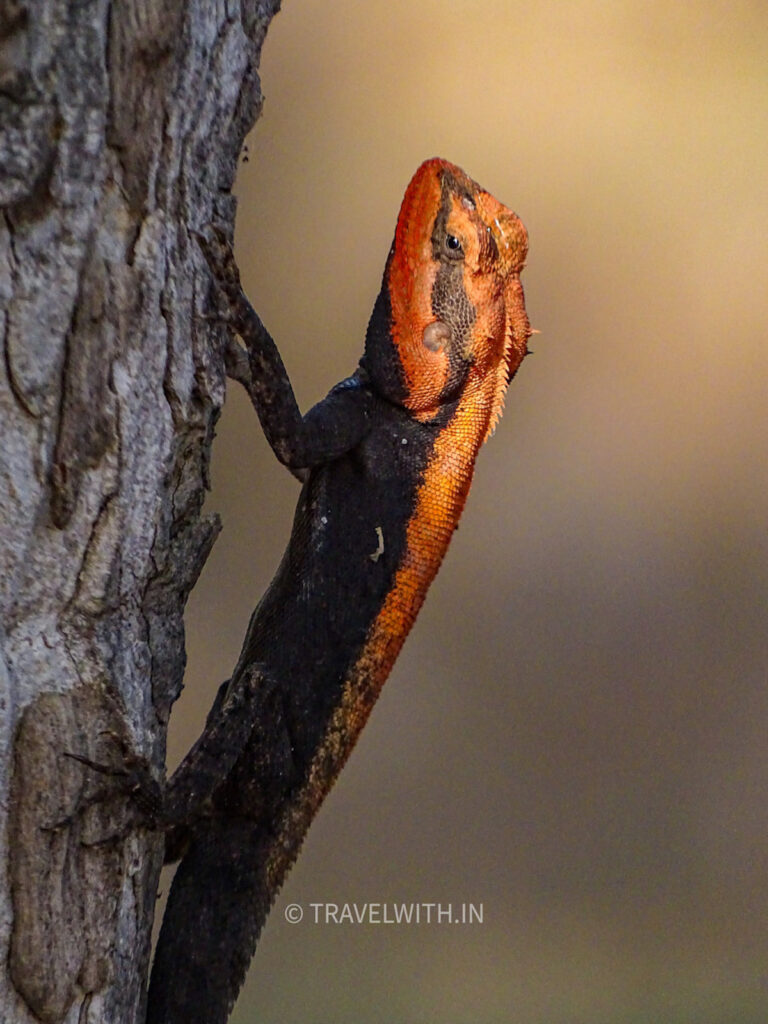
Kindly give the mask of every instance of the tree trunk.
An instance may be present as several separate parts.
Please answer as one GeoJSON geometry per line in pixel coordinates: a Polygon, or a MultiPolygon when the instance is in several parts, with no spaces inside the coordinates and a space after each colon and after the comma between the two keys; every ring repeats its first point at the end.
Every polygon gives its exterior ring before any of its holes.
{"type": "Polygon", "coordinates": [[[235,205],[229,193],[243,139],[261,108],[257,65],[264,34],[280,0],[4,0],[0,15],[0,524],[0,1014],[2,1022],[140,1022],[144,1014],[144,988],[163,839],[130,827],[130,801],[116,797],[112,779],[65,755],[71,752],[100,763],[125,764],[127,751],[145,757],[161,775],[169,710],[181,687],[184,664],[183,607],[218,531],[217,519],[201,515],[214,425],[225,393],[221,353],[210,348],[211,331],[199,316],[208,303],[208,273],[193,235],[212,221],[231,226],[235,205]]]}

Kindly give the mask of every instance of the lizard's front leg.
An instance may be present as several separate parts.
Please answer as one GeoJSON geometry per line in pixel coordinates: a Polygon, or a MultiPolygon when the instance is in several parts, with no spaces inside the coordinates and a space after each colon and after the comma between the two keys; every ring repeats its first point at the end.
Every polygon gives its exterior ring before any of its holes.
{"type": "Polygon", "coordinates": [[[369,430],[370,395],[365,387],[354,385],[335,389],[304,416],[300,413],[291,383],[276,344],[244,293],[233,251],[221,233],[213,231],[207,236],[198,236],[218,289],[226,304],[222,319],[243,339],[248,356],[235,344],[226,350],[227,372],[245,387],[259,417],[265,436],[280,462],[303,479],[303,471],[343,455],[357,445],[369,430]]]}

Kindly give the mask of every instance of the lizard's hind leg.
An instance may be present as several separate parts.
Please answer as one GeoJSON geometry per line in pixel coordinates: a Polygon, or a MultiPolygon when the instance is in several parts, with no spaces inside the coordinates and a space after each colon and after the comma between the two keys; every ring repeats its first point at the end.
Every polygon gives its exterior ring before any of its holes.
{"type": "Polygon", "coordinates": [[[273,685],[259,665],[255,664],[238,671],[233,678],[221,684],[202,733],[168,781],[162,800],[162,821],[167,829],[192,825],[197,820],[205,816],[216,791],[229,776],[233,767],[247,746],[258,718],[257,708],[272,691],[273,685]]]}
{"type": "Polygon", "coordinates": [[[242,682],[234,681],[220,696],[202,736],[169,783],[173,799],[189,807],[201,796],[195,780],[211,790],[208,804],[193,822],[171,832],[185,835],[184,856],[174,878],[159,937],[148,994],[147,1024],[164,1024],[193,1021],[203,1024],[224,1024],[240,988],[277,888],[272,867],[276,844],[275,825],[296,782],[293,750],[281,690],[257,669],[245,670],[242,682]]]}

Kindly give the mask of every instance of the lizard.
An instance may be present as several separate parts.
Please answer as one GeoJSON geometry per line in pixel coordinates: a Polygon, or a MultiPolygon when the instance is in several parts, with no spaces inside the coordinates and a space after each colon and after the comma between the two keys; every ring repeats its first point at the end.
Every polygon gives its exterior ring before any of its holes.
{"type": "Polygon", "coordinates": [[[166,785],[161,801],[167,861],[181,857],[162,923],[149,986],[147,1024],[224,1024],[230,1013],[271,906],[319,808],[346,761],[413,624],[457,526],[471,484],[477,453],[501,416],[506,389],[526,353],[530,331],[520,277],[527,252],[527,231],[518,217],[453,164],[437,157],[422,164],[407,187],[358,368],[302,417],[276,345],[244,294],[231,248],[220,234],[201,242],[226,320],[245,345],[230,353],[228,372],[246,385],[268,441],[279,460],[303,482],[289,543],[274,579],[253,614],[232,679],[222,685],[201,736],[166,785]]]}

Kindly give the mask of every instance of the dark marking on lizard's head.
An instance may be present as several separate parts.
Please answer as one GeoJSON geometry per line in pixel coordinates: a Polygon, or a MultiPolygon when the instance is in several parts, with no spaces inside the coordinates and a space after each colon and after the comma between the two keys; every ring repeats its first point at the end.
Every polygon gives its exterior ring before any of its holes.
{"type": "Polygon", "coordinates": [[[527,251],[527,234],[519,218],[459,169],[441,158],[422,163],[409,185],[403,200],[381,292],[369,324],[365,360],[373,385],[388,398],[405,406],[421,419],[435,417],[441,406],[454,400],[465,390],[482,384],[486,403],[490,403],[490,430],[500,414],[505,388],[525,355],[530,332],[519,278],[527,251]]]}

